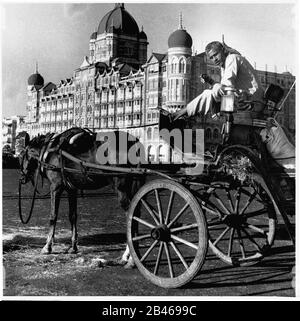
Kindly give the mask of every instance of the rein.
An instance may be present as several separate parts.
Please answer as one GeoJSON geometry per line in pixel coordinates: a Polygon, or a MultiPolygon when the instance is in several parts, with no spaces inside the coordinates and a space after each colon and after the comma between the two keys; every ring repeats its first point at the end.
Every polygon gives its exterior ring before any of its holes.
{"type": "Polygon", "coordinates": [[[26,220],[23,219],[22,208],[21,204],[22,194],[21,196],[22,185],[26,185],[22,183],[21,178],[19,181],[19,197],[18,201],[19,209],[19,215],[20,219],[23,224],[27,224],[30,220],[32,215],[35,201],[37,190],[38,180],[40,168],[40,165],[39,165],[36,171],[35,178],[34,189],[33,196],[31,204],[31,206],[29,214],[26,220]]]}
{"type": "MultiPolygon", "coordinates": [[[[24,185],[27,183],[22,183],[21,177],[19,180],[19,185],[18,189],[19,195],[18,201],[19,209],[19,215],[20,219],[23,224],[27,224],[30,220],[32,215],[36,197],[36,194],[42,195],[38,192],[37,185],[38,187],[38,180],[39,176],[41,173],[41,166],[45,167],[45,168],[54,170],[56,167],[50,164],[43,162],[42,159],[48,145],[46,143],[41,150],[39,157],[37,157],[31,156],[34,158],[38,161],[38,166],[36,170],[34,182],[33,184],[34,188],[32,200],[29,214],[26,220],[23,217],[21,200],[22,198],[22,185],[24,185]]],[[[23,170],[23,165],[25,156],[28,156],[28,151],[26,148],[26,151],[22,158],[21,168],[21,172],[26,178],[26,175],[23,170]]],[[[47,196],[51,192],[49,192],[42,196],[47,196]]],[[[49,142],[52,137],[53,136],[51,136],[47,143],[49,142]]]]}

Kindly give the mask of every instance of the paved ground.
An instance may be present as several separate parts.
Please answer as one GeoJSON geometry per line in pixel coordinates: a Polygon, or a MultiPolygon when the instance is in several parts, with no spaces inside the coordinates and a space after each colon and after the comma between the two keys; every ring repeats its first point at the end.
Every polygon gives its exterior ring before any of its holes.
{"type": "Polygon", "coordinates": [[[49,207],[49,199],[38,200],[32,220],[29,225],[23,225],[19,222],[17,200],[16,172],[12,170],[5,170],[3,174],[3,225],[5,281],[4,296],[145,296],[279,296],[295,296],[293,285],[293,270],[295,263],[295,254],[281,221],[279,221],[276,240],[270,255],[257,265],[250,267],[231,267],[222,262],[209,251],[204,265],[200,273],[191,283],[180,289],[163,289],[156,286],[146,280],[137,269],[127,270],[113,263],[103,266],[102,259],[110,260],[118,257],[125,247],[126,237],[125,233],[126,221],[123,213],[116,205],[116,198],[108,188],[101,198],[89,197],[79,199],[79,240],[80,252],[75,255],[65,254],[65,250],[68,245],[70,233],[66,211],[67,205],[66,199],[62,199],[60,217],[57,227],[57,235],[53,254],[46,256],[40,254],[47,231],[47,218],[49,207]]]}

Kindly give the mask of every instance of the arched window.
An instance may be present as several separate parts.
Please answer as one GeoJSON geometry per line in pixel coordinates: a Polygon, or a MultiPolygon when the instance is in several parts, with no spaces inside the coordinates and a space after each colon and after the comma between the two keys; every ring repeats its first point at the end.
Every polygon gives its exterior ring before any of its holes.
{"type": "Polygon", "coordinates": [[[158,158],[159,162],[162,162],[164,159],[163,150],[163,146],[161,145],[160,144],[158,148],[158,152],[157,155],[158,153],[158,158]]]}
{"type": "Polygon", "coordinates": [[[153,137],[154,136],[153,138],[156,139],[158,138],[159,130],[158,132],[158,127],[154,127],[153,137]]]}
{"type": "Polygon", "coordinates": [[[154,149],[152,145],[149,145],[147,149],[148,162],[154,161],[155,158],[154,149]]]}
{"type": "Polygon", "coordinates": [[[172,59],[171,66],[171,73],[176,73],[177,71],[177,60],[175,57],[172,59]]]}
{"type": "Polygon", "coordinates": [[[216,127],[213,131],[213,138],[214,140],[218,140],[219,136],[219,131],[216,127]]]}
{"type": "Polygon", "coordinates": [[[185,73],[186,71],[186,62],[184,58],[181,58],[179,62],[179,73],[185,73]]]}
{"type": "Polygon", "coordinates": [[[210,128],[207,128],[205,131],[205,139],[207,140],[211,140],[212,136],[212,132],[210,128]]]}
{"type": "Polygon", "coordinates": [[[147,139],[150,140],[152,139],[152,129],[150,126],[147,130],[147,139]]]}

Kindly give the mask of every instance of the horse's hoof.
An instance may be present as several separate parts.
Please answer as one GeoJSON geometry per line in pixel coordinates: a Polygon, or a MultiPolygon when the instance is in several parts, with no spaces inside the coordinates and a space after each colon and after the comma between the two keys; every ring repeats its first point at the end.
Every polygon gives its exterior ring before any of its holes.
{"type": "Polygon", "coordinates": [[[117,265],[119,265],[123,266],[128,262],[121,257],[117,257],[119,258],[114,259],[114,263],[117,265]]]}
{"type": "Polygon", "coordinates": [[[134,264],[133,260],[130,260],[124,265],[124,269],[131,269],[135,268],[135,262],[134,264]]]}
{"type": "Polygon", "coordinates": [[[72,254],[77,254],[78,253],[78,249],[76,248],[74,249],[73,247],[69,253],[72,254]]]}
{"type": "Polygon", "coordinates": [[[51,248],[45,246],[41,251],[41,254],[46,254],[44,255],[51,254],[52,250],[51,248]]]}

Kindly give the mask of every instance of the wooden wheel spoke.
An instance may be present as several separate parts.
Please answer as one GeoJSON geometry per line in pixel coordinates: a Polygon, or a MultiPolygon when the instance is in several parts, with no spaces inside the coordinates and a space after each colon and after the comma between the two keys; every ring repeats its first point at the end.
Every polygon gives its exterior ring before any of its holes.
{"type": "Polygon", "coordinates": [[[172,221],[167,225],[169,229],[177,220],[185,211],[189,206],[189,205],[187,202],[183,207],[178,213],[172,221]]]}
{"type": "Polygon", "coordinates": [[[132,240],[135,241],[146,239],[151,237],[151,234],[143,234],[145,235],[141,235],[133,237],[132,240]]]}
{"type": "Polygon", "coordinates": [[[252,201],[254,200],[257,193],[253,193],[255,194],[250,194],[250,195],[247,201],[242,209],[238,214],[243,215],[248,206],[252,203],[250,202],[254,202],[252,201]]]}
{"type": "Polygon", "coordinates": [[[165,241],[164,243],[164,246],[167,258],[169,270],[170,276],[172,278],[174,278],[174,276],[172,264],[169,251],[168,245],[165,241]]]}
{"type": "Polygon", "coordinates": [[[158,273],[159,265],[162,253],[163,247],[163,242],[161,242],[159,248],[158,255],[156,261],[154,272],[154,276],[155,275],[158,273]]]}
{"type": "Polygon", "coordinates": [[[150,253],[159,241],[157,240],[156,239],[145,253],[141,259],[139,260],[142,262],[147,258],[150,253]]]}
{"type": "Polygon", "coordinates": [[[213,243],[213,245],[216,245],[225,235],[230,229],[230,227],[226,227],[225,229],[213,243]]]}
{"type": "Polygon", "coordinates": [[[139,222],[140,223],[150,228],[154,228],[155,226],[149,223],[144,220],[139,218],[139,217],[134,216],[132,219],[139,222]]]}
{"type": "Polygon", "coordinates": [[[170,243],[174,250],[177,255],[186,269],[187,271],[188,269],[188,265],[182,255],[177,247],[174,242],[171,241],[170,243]]]}
{"type": "Polygon", "coordinates": [[[237,233],[239,242],[242,255],[243,258],[245,258],[245,249],[243,239],[241,233],[239,229],[237,229],[237,233]]]}
{"type": "Polygon", "coordinates": [[[212,220],[208,222],[207,221],[207,225],[208,229],[210,229],[217,226],[224,225],[224,222],[221,220],[214,222],[212,220]]]}
{"type": "Polygon", "coordinates": [[[243,193],[243,194],[249,197],[253,196],[254,194],[254,197],[252,198],[256,199],[256,201],[262,204],[263,204],[263,202],[260,196],[259,197],[259,192],[255,189],[254,188],[252,189],[256,192],[252,193],[249,191],[243,188],[242,187],[243,193]]]}
{"type": "Polygon", "coordinates": [[[235,204],[234,212],[237,213],[238,213],[238,209],[240,201],[241,192],[241,188],[239,187],[237,191],[237,194],[235,204]]]}
{"type": "Polygon", "coordinates": [[[262,209],[261,209],[257,211],[253,212],[245,213],[243,215],[248,218],[254,217],[268,213],[266,212],[268,211],[264,208],[262,209]]]}
{"type": "Polygon", "coordinates": [[[233,242],[235,230],[236,229],[232,228],[230,233],[229,244],[228,251],[227,255],[230,257],[231,255],[233,242]]]}
{"type": "Polygon", "coordinates": [[[171,193],[169,201],[166,215],[165,220],[165,224],[168,224],[169,218],[171,211],[171,210],[173,203],[174,195],[174,191],[171,191],[171,193]]]}
{"type": "Polygon", "coordinates": [[[226,189],[226,193],[230,206],[232,213],[234,210],[232,199],[230,194],[230,190],[228,189],[226,189]]]}
{"type": "Polygon", "coordinates": [[[197,250],[198,250],[198,246],[195,244],[181,238],[177,236],[173,235],[171,235],[171,237],[172,239],[184,244],[188,246],[197,250]]]}
{"type": "Polygon", "coordinates": [[[184,231],[192,229],[198,228],[198,224],[196,223],[192,224],[186,225],[183,226],[171,229],[170,230],[171,233],[182,231],[184,231]]]}
{"type": "Polygon", "coordinates": [[[163,222],[163,215],[161,206],[161,202],[159,196],[158,190],[156,189],[155,188],[155,193],[157,205],[159,217],[159,221],[161,225],[163,222]]]}
{"type": "Polygon", "coordinates": [[[146,209],[157,225],[159,225],[159,219],[157,217],[156,213],[151,209],[149,205],[145,200],[141,199],[141,201],[143,205],[146,209]]]}
{"type": "Polygon", "coordinates": [[[254,239],[248,232],[246,229],[242,228],[243,231],[249,239],[254,245],[257,249],[260,253],[262,250],[262,249],[257,243],[254,239]]]}
{"type": "Polygon", "coordinates": [[[266,237],[267,237],[267,232],[260,228],[251,224],[246,223],[245,226],[250,229],[259,233],[266,237]]]}
{"type": "Polygon", "coordinates": [[[222,213],[214,206],[214,209],[207,207],[208,203],[204,201],[201,201],[201,205],[203,209],[204,209],[209,213],[215,215],[219,216],[218,217],[218,218],[222,217],[222,213]]]}
{"type": "Polygon", "coordinates": [[[219,205],[222,207],[226,214],[229,214],[227,215],[231,214],[227,207],[226,207],[224,203],[215,192],[214,195],[214,196],[219,205]]]}

